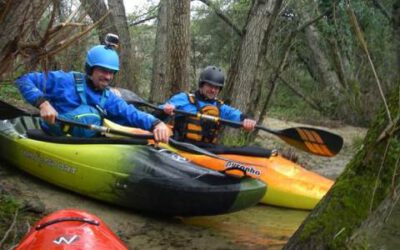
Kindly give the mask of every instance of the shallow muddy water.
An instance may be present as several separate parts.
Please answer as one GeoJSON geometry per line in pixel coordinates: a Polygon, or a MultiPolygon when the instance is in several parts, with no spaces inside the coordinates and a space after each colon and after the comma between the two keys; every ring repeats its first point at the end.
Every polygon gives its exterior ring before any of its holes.
{"type": "Polygon", "coordinates": [[[181,217],[169,218],[144,215],[140,213],[87,198],[49,184],[12,167],[5,163],[0,163],[0,186],[17,194],[33,206],[42,206],[46,214],[59,209],[70,208],[82,209],[98,216],[132,249],[280,249],[299,226],[307,215],[308,211],[286,209],[262,205],[257,205],[248,209],[226,215],[191,217],[181,217]]]}
{"type": "Polygon", "coordinates": [[[232,214],[216,216],[206,217],[187,218],[182,221],[187,224],[198,226],[209,230],[222,237],[226,238],[239,245],[247,247],[249,249],[261,249],[264,247],[270,249],[281,249],[288,239],[300,225],[309,212],[307,211],[287,209],[263,205],[260,204],[254,207],[232,214]]]}

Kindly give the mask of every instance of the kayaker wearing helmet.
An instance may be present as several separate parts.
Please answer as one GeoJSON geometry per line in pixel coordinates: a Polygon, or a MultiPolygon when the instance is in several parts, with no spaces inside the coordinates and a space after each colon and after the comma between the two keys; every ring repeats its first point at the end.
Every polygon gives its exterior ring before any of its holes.
{"type": "MultiPolygon", "coordinates": [[[[253,130],[256,124],[255,120],[249,119],[239,110],[225,104],[220,100],[217,97],[224,85],[224,75],[221,69],[215,66],[208,66],[201,72],[198,83],[198,90],[193,94],[182,92],[171,97],[165,104],[160,106],[164,111],[165,114],[170,115],[174,114],[175,109],[181,110],[193,113],[199,113],[219,117],[228,120],[243,122],[243,128],[247,131],[253,130]]],[[[210,121],[202,120],[197,117],[180,115],[176,114],[174,124],[174,135],[175,139],[190,142],[202,146],[207,146],[217,143],[218,132],[220,124],[210,121]]]]}
{"type": "Polygon", "coordinates": [[[72,127],[56,122],[56,117],[60,117],[66,119],[72,119],[81,123],[101,125],[103,117],[122,125],[137,127],[153,132],[156,141],[167,142],[170,135],[170,131],[164,123],[150,114],[138,110],[133,105],[129,105],[122,99],[109,90],[109,85],[113,79],[114,75],[119,71],[119,58],[117,52],[109,45],[98,45],[91,48],[87,53],[85,68],[86,74],[75,72],[54,71],[44,72],[34,72],[23,75],[16,80],[16,84],[24,98],[32,105],[40,109],[40,115],[42,119],[41,124],[42,129],[48,134],[58,136],[67,134],[78,137],[90,137],[97,136],[97,132],[72,126],[72,127]]]}

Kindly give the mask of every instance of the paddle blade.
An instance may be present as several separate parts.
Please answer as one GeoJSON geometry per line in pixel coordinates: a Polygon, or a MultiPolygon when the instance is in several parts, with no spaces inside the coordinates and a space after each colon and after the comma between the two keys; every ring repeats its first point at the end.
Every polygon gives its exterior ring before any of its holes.
{"type": "Polygon", "coordinates": [[[0,101],[0,120],[12,119],[21,116],[26,115],[29,113],[12,105],[8,103],[1,100],[0,101]]]}
{"type": "Polygon", "coordinates": [[[304,127],[298,127],[292,128],[285,129],[276,134],[283,140],[289,144],[297,148],[310,153],[317,155],[328,157],[334,156],[339,153],[343,145],[343,138],[335,134],[322,130],[314,128],[304,127]]]}

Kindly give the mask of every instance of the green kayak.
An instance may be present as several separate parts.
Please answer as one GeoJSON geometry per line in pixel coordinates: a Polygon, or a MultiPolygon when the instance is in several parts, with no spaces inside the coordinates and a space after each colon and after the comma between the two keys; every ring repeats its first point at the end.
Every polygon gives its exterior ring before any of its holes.
{"type": "Polygon", "coordinates": [[[176,215],[186,216],[222,214],[237,211],[254,205],[263,197],[267,189],[263,182],[250,178],[237,178],[212,170],[203,168],[190,162],[184,158],[165,149],[160,149],[147,144],[146,140],[141,139],[117,138],[92,138],[86,139],[66,137],[53,137],[45,135],[39,128],[38,119],[27,116],[21,116],[14,119],[6,120],[0,120],[0,147],[1,157],[23,170],[46,181],[56,185],[93,198],[144,212],[171,216],[176,215]]]}

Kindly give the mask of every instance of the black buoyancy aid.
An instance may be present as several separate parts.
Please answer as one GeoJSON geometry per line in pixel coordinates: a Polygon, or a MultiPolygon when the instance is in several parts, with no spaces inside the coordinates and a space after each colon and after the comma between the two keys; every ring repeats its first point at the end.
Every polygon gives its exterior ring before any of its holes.
{"type": "MultiPolygon", "coordinates": [[[[175,119],[175,135],[179,135],[177,139],[181,140],[190,141],[202,142],[215,144],[217,143],[218,133],[221,125],[217,122],[205,120],[198,117],[192,116],[182,116],[175,119]]],[[[191,104],[195,104],[199,113],[217,117],[220,117],[220,108],[223,102],[217,99],[216,101],[217,105],[206,105],[200,108],[199,102],[194,94],[188,94],[188,98],[191,104]]]]}

